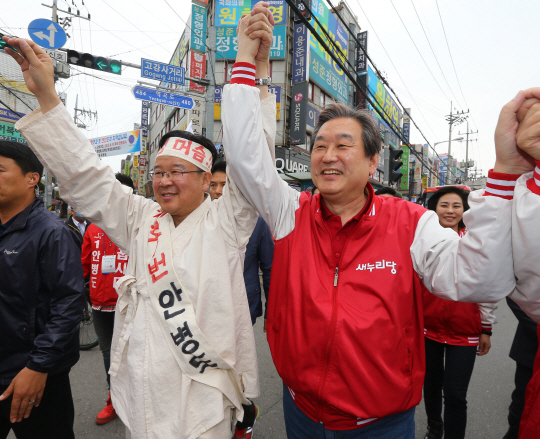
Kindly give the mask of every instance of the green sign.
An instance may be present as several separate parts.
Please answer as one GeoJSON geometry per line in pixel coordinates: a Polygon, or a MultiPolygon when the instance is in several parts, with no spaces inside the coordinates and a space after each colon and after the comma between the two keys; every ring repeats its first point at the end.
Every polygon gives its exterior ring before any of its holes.
{"type": "Polygon", "coordinates": [[[0,121],[0,140],[13,142],[27,145],[27,143],[23,136],[15,129],[13,124],[5,123],[0,121]]]}
{"type": "Polygon", "coordinates": [[[401,171],[403,175],[401,179],[400,190],[404,191],[408,191],[409,187],[409,164],[410,154],[409,147],[403,145],[402,147],[403,153],[401,158],[403,163],[402,168],[401,166],[401,171]]]}

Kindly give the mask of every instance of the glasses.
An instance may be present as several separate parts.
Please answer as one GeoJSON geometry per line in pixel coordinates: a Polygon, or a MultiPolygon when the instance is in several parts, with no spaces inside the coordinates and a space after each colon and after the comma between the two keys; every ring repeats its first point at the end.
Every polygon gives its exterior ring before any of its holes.
{"type": "Polygon", "coordinates": [[[151,171],[149,174],[149,180],[151,181],[160,182],[165,175],[170,181],[178,181],[183,179],[183,174],[194,173],[206,172],[202,170],[190,171],[185,171],[173,170],[171,171],[151,171]]]}

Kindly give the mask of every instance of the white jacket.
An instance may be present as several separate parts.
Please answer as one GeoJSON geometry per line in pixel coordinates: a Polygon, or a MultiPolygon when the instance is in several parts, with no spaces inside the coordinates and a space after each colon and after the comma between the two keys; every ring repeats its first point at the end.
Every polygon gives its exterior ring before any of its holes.
{"type": "MultiPolygon", "coordinates": [[[[60,104],[44,115],[38,109],[19,121],[17,127],[46,168],[57,178],[62,196],[79,212],[105,231],[112,241],[130,256],[127,272],[136,279],[136,293],[125,292],[117,306],[111,361],[118,371],[112,378],[112,399],[116,410],[134,438],[174,439],[192,439],[198,437],[223,419],[226,401],[218,389],[193,381],[183,374],[164,339],[156,314],[150,302],[146,282],[143,251],[144,247],[142,228],[147,215],[156,208],[156,202],[137,195],[117,181],[112,170],[101,162],[89,142],[74,124],[64,106],[60,104]],[[127,339],[126,350],[117,352],[120,334],[127,339]]],[[[240,374],[246,397],[254,398],[259,395],[258,367],[254,338],[243,278],[243,266],[246,246],[259,216],[242,195],[232,180],[228,179],[223,196],[212,203],[208,198],[191,215],[201,216],[199,221],[190,221],[191,214],[171,233],[175,269],[186,286],[195,309],[197,324],[218,353],[240,374]]],[[[275,99],[273,95],[262,106],[267,109],[266,117],[275,119],[275,99]]],[[[269,144],[274,145],[275,125],[266,133],[269,144]]],[[[244,172],[260,172],[250,166],[244,172]]]]}
{"type": "Polygon", "coordinates": [[[514,267],[516,279],[516,289],[510,297],[532,318],[540,324],[540,199],[540,161],[537,161],[535,172],[526,174],[520,177],[516,184],[514,196],[514,206],[512,220],[512,232],[514,267]]]}

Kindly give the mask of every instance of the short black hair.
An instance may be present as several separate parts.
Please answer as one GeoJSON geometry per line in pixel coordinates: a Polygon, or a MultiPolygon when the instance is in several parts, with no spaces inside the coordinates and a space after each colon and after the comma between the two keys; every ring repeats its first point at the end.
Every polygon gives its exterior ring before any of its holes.
{"type": "Polygon", "coordinates": [[[0,156],[12,159],[20,168],[23,174],[24,175],[30,172],[35,172],[39,174],[38,185],[43,173],[43,166],[29,146],[11,141],[0,141],[0,156]]]}
{"type": "Polygon", "coordinates": [[[116,173],[115,176],[118,181],[122,184],[127,186],[134,190],[135,189],[133,181],[130,177],[122,173],[116,173]]]}
{"type": "Polygon", "coordinates": [[[379,195],[388,194],[392,195],[394,197],[398,197],[396,190],[390,187],[382,187],[375,191],[375,195],[379,195]]]}
{"type": "MultiPolygon", "coordinates": [[[[440,189],[434,193],[428,201],[428,209],[435,211],[438,203],[441,197],[447,194],[454,193],[461,197],[464,209],[464,212],[469,210],[468,199],[470,192],[463,189],[459,187],[453,186],[445,186],[440,189]]],[[[465,224],[461,218],[457,228],[461,229],[465,228],[465,224]]]]}
{"type": "Polygon", "coordinates": [[[227,165],[226,160],[220,160],[216,162],[215,162],[212,167],[211,172],[213,174],[216,172],[221,172],[226,173],[226,171],[227,165]]]}
{"type": "Polygon", "coordinates": [[[209,150],[212,156],[212,164],[216,161],[218,153],[212,141],[205,137],[201,135],[196,134],[185,131],[177,130],[173,130],[163,135],[159,143],[159,149],[161,149],[167,140],[172,137],[177,137],[192,141],[197,143],[201,145],[205,148],[209,150]]]}

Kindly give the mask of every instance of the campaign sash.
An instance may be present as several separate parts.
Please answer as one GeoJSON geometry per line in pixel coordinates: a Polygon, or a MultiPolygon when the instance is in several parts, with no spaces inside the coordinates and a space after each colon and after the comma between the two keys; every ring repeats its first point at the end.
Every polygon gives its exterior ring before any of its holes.
{"type": "MultiPolygon", "coordinates": [[[[171,233],[174,228],[173,218],[157,209],[155,215],[148,215],[144,227],[144,263],[148,290],[151,302],[170,350],[183,373],[193,380],[219,389],[242,414],[242,404],[250,404],[243,392],[240,376],[218,353],[206,338],[197,323],[194,307],[184,286],[174,267],[171,240],[171,233]]],[[[205,210],[193,213],[204,214],[205,210]]]]}

